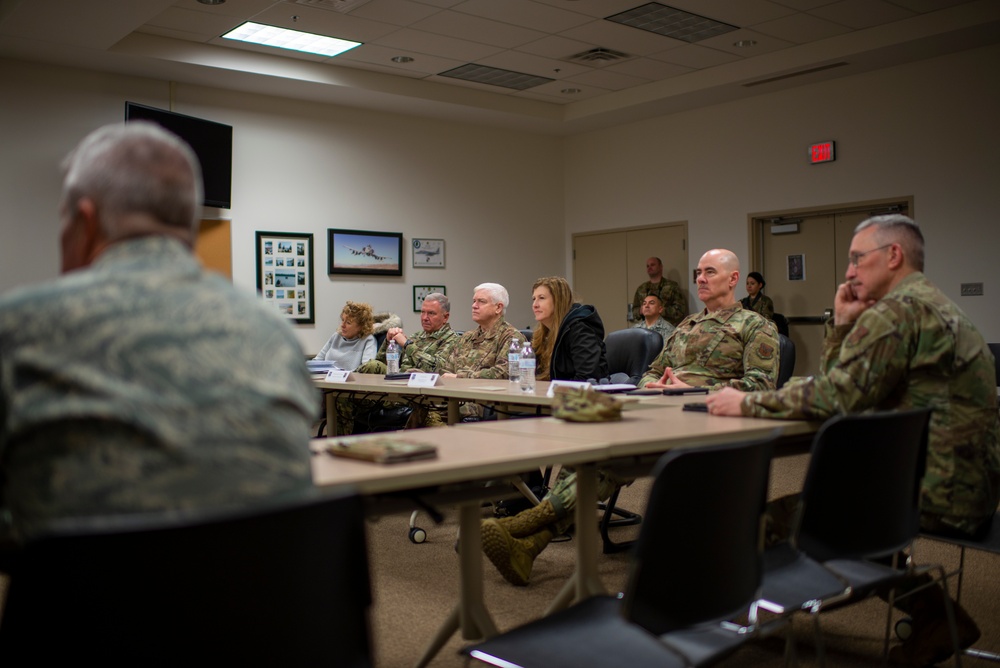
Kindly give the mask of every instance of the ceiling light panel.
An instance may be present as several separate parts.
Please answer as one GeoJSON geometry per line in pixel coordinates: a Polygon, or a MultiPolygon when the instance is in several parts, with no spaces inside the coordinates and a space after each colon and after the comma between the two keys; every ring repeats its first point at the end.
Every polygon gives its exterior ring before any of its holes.
{"type": "Polygon", "coordinates": [[[693,43],[736,30],[737,27],[695,14],[653,2],[607,17],[609,21],[637,28],[682,41],[693,43]]]}
{"type": "Polygon", "coordinates": [[[286,49],[323,56],[332,57],[359,46],[361,43],[336,38],[251,22],[246,22],[222,36],[223,38],[277,48],[286,49]]]}

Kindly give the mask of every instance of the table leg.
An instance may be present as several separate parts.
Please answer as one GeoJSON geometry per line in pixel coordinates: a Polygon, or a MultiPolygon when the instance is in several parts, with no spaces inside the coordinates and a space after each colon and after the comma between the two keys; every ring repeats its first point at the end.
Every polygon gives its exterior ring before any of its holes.
{"type": "Polygon", "coordinates": [[[460,401],[456,398],[449,398],[447,406],[447,421],[448,425],[453,425],[461,421],[460,412],[460,401]]]}
{"type": "Polygon", "coordinates": [[[546,615],[561,609],[574,602],[578,602],[588,597],[606,593],[598,574],[598,557],[599,539],[594,509],[596,501],[597,485],[596,464],[585,464],[576,467],[577,502],[575,512],[575,537],[577,553],[576,569],[548,609],[546,615]]]}
{"type": "Polygon", "coordinates": [[[332,437],[337,436],[338,417],[337,402],[338,393],[328,390],[325,391],[326,417],[327,422],[326,427],[326,433],[327,437],[332,437]]]}
{"type": "Polygon", "coordinates": [[[485,605],[483,594],[482,544],[480,522],[480,507],[478,503],[465,503],[459,507],[459,542],[460,584],[459,602],[449,615],[416,665],[417,668],[422,668],[428,664],[456,631],[461,630],[462,638],[467,640],[487,638],[497,635],[497,629],[485,605]]]}

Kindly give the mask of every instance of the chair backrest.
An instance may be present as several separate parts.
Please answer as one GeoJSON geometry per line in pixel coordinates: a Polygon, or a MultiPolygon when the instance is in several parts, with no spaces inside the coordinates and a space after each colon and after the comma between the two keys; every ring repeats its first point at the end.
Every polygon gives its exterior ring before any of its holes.
{"type": "Polygon", "coordinates": [[[794,373],[796,350],[794,342],[788,336],[779,333],[780,354],[779,369],[777,384],[777,388],[781,388],[791,377],[794,373]]]}
{"type": "Polygon", "coordinates": [[[362,502],[358,496],[311,498],[252,512],[186,514],[181,517],[122,516],[60,522],[53,531],[28,543],[15,559],[0,631],[0,661],[6,665],[47,664],[88,657],[101,664],[168,665],[215,663],[222,665],[305,665],[372,666],[368,610],[371,602],[362,502]]]}
{"type": "Polygon", "coordinates": [[[1000,343],[989,343],[988,346],[994,357],[997,383],[997,386],[1000,387],[1000,343]]]}
{"type": "Polygon", "coordinates": [[[623,374],[629,377],[631,382],[637,382],[648,369],[651,363],[662,350],[663,340],[658,332],[641,328],[631,328],[612,332],[607,335],[605,342],[609,371],[609,375],[623,374]]]}
{"type": "Polygon", "coordinates": [[[643,524],[634,549],[632,565],[623,603],[624,616],[657,635],[705,622],[734,618],[756,599],[761,580],[761,522],[768,485],[771,445],[780,433],[776,430],[767,438],[731,445],[673,450],[662,457],[657,465],[643,524]]]}
{"type": "Polygon", "coordinates": [[[789,336],[789,324],[786,316],[780,313],[772,313],[772,319],[775,324],[779,334],[789,336]]]}
{"type": "Polygon", "coordinates": [[[803,487],[796,543],[805,553],[817,560],[873,558],[891,555],[909,544],[919,531],[919,504],[920,488],[925,468],[930,408],[833,417],[824,424],[814,439],[809,466],[803,487]]]}

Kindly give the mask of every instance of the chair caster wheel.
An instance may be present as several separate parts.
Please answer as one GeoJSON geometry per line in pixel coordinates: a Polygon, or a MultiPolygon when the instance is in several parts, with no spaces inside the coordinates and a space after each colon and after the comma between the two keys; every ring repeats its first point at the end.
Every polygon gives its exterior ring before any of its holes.
{"type": "Polygon", "coordinates": [[[426,531],[421,528],[417,527],[412,527],[409,532],[409,538],[412,543],[419,544],[425,542],[427,537],[426,531]]]}
{"type": "Polygon", "coordinates": [[[910,638],[913,632],[913,623],[911,618],[903,618],[896,622],[894,629],[896,635],[900,640],[905,641],[910,638]]]}

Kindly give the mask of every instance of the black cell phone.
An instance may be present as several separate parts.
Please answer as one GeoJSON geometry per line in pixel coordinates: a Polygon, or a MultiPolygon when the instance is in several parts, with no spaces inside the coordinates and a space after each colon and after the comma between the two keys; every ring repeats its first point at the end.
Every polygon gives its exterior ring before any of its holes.
{"type": "Polygon", "coordinates": [[[411,377],[411,372],[399,372],[397,373],[387,373],[384,378],[386,380],[407,380],[411,377]]]}
{"type": "Polygon", "coordinates": [[[662,394],[670,396],[696,394],[708,394],[708,389],[703,387],[691,387],[689,388],[666,388],[662,390],[662,394]]]}
{"type": "Polygon", "coordinates": [[[683,405],[683,410],[687,411],[708,412],[708,407],[706,403],[700,402],[691,402],[683,405]]]}
{"type": "Polygon", "coordinates": [[[657,389],[635,389],[627,392],[624,394],[633,395],[657,395],[661,394],[661,391],[657,389]]]}

